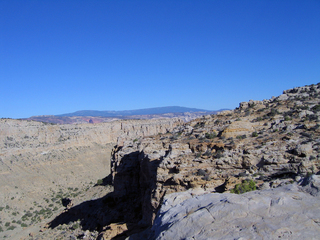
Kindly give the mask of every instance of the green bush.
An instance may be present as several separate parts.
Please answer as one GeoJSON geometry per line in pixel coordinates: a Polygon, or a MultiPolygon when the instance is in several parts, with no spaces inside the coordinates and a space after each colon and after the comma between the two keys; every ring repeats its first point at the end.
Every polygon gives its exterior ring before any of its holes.
{"type": "Polygon", "coordinates": [[[217,136],[216,133],[205,133],[205,137],[208,139],[212,139],[216,137],[217,136]]]}
{"type": "Polygon", "coordinates": [[[236,184],[234,188],[229,191],[232,193],[241,194],[247,192],[256,190],[256,186],[254,181],[252,180],[246,181],[248,180],[244,180],[241,184],[236,184]]]}
{"type": "Polygon", "coordinates": [[[240,140],[242,139],[245,139],[246,137],[246,135],[239,135],[235,137],[240,140]]]}
{"type": "Polygon", "coordinates": [[[258,135],[258,133],[257,132],[253,132],[252,135],[252,137],[257,137],[258,135]]]}
{"type": "Polygon", "coordinates": [[[71,228],[75,230],[79,228],[79,226],[80,226],[78,222],[74,224],[71,228]]]}
{"type": "Polygon", "coordinates": [[[271,117],[272,117],[280,113],[278,111],[277,109],[271,109],[270,113],[266,114],[271,117]]]}
{"type": "Polygon", "coordinates": [[[21,223],[21,227],[22,227],[25,228],[23,227],[28,227],[28,225],[24,223],[21,223]]]}
{"type": "Polygon", "coordinates": [[[6,229],[8,230],[12,230],[16,228],[16,227],[12,225],[13,226],[10,226],[6,229]]]}
{"type": "Polygon", "coordinates": [[[96,184],[98,185],[102,185],[103,183],[103,179],[98,179],[96,184]]]}
{"type": "Polygon", "coordinates": [[[287,114],[284,118],[284,121],[288,121],[292,120],[287,114]]]}
{"type": "Polygon", "coordinates": [[[314,112],[316,112],[320,111],[320,104],[316,105],[310,109],[314,112]]]}

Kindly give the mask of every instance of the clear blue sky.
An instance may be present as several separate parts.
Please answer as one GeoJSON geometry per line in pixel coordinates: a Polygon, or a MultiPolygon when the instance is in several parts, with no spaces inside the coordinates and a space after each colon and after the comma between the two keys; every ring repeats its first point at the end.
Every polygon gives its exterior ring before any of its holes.
{"type": "Polygon", "coordinates": [[[166,0],[125,1],[121,0],[88,1],[74,0],[0,0],[0,117],[21,118],[36,115],[59,114],[83,110],[126,110],[167,106],[181,106],[215,110],[223,108],[235,108],[242,101],[267,99],[279,95],[286,89],[320,82],[320,0],[258,0],[247,1],[233,0],[166,0]]]}

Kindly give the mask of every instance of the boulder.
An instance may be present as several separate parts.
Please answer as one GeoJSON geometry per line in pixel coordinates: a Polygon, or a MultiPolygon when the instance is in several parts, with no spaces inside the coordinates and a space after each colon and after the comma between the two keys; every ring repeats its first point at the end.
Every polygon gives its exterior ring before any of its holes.
{"type": "Polygon", "coordinates": [[[221,194],[215,193],[204,193],[196,194],[191,191],[170,194],[165,197],[160,210],[155,220],[148,239],[155,239],[159,240],[172,239],[276,239],[319,239],[320,231],[320,215],[319,176],[316,176],[304,181],[304,185],[292,184],[277,188],[250,192],[241,195],[226,193],[221,194]]]}

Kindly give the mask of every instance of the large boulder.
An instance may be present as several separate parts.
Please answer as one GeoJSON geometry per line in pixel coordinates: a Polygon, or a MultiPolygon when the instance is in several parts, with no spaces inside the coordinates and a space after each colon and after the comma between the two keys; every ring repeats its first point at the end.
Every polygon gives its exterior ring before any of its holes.
{"type": "Polygon", "coordinates": [[[302,181],[303,188],[297,184],[287,185],[279,188],[250,192],[241,195],[226,193],[225,194],[197,192],[189,191],[171,194],[166,196],[149,235],[149,239],[165,240],[170,239],[276,239],[319,239],[320,233],[320,208],[319,183],[319,176],[313,176],[312,178],[302,181]]]}

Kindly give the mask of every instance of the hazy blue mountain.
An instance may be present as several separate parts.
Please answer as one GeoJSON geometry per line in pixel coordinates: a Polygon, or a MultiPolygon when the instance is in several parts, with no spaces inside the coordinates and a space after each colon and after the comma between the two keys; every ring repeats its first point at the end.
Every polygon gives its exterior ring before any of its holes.
{"type": "Polygon", "coordinates": [[[143,115],[164,114],[169,113],[198,112],[202,112],[206,113],[217,112],[215,111],[211,111],[202,109],[173,106],[167,106],[169,107],[164,107],[150,108],[133,110],[115,111],[106,111],[86,110],[76,111],[76,112],[57,115],[55,116],[62,117],[64,116],[69,117],[74,116],[78,116],[109,117],[120,117],[134,115],[143,115]]]}

